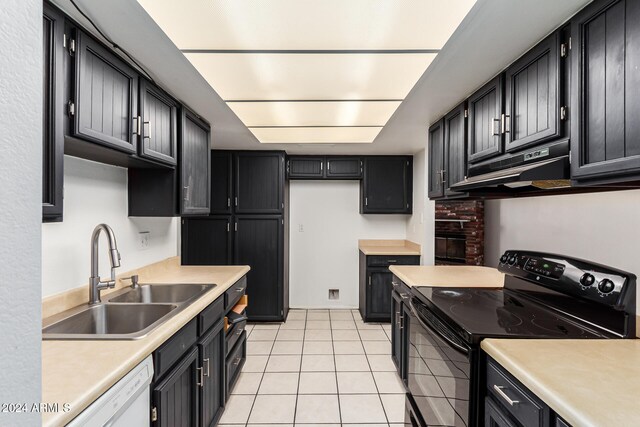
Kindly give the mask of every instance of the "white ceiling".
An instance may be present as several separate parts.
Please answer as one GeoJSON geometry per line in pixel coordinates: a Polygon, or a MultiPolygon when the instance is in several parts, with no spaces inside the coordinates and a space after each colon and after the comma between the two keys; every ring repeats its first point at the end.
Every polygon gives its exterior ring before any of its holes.
{"type": "MultiPolygon", "coordinates": [[[[377,135],[372,144],[261,144],[251,131],[269,134],[273,128],[259,127],[248,129],[242,120],[255,126],[268,126],[275,117],[287,126],[309,125],[326,126],[344,122],[345,117],[350,117],[354,126],[377,126],[395,105],[350,105],[350,115],[332,106],[310,105],[291,114],[291,103],[277,103],[267,110],[256,103],[226,103],[136,0],[111,0],[107,2],[76,0],[77,4],[97,23],[109,37],[129,51],[152,75],[154,79],[213,124],[212,147],[228,149],[283,149],[290,153],[365,154],[409,154],[425,149],[427,126],[449,110],[586,4],[590,0],[538,0],[534,1],[478,0],[379,133],[378,127],[334,128],[320,127],[314,134],[321,135],[321,129],[351,129],[377,135]],[[316,116],[318,123],[309,121],[316,116]]],[[[242,19],[233,14],[243,1],[190,0],[174,3],[179,11],[208,5],[219,21],[192,13],[191,18],[208,23],[210,31],[202,41],[194,40],[186,33],[180,43],[190,49],[236,49],[248,42],[260,49],[342,49],[346,43],[356,49],[425,49],[425,40],[435,40],[441,32],[437,26],[446,19],[449,1],[407,1],[415,7],[433,7],[440,12],[432,15],[413,13],[415,9],[395,8],[391,20],[393,31],[383,31],[366,23],[383,19],[389,11],[363,8],[372,0],[331,0],[315,1],[273,0],[266,2],[250,2],[252,7],[244,10],[256,15],[251,19],[260,25],[248,33],[242,30],[242,19]],[[285,4],[292,8],[291,14],[300,16],[301,11],[307,11],[307,18],[293,21],[276,6],[285,4]],[[331,26],[320,32],[309,23],[317,16],[319,21],[331,22],[331,26]],[[335,13],[342,7],[368,11],[355,19],[353,13],[335,13]],[[224,8],[225,14],[216,14],[213,4],[224,8]],[[301,37],[290,38],[289,27],[299,33],[301,37]],[[358,31],[350,31],[349,24],[357,22],[358,31]],[[338,5],[333,8],[324,8],[325,3],[338,5]],[[414,31],[420,25],[422,33],[414,31]],[[401,20],[406,26],[397,25],[401,20]]],[[[83,24],[87,25],[68,0],[53,0],[83,24]]],[[[407,83],[394,81],[367,86],[375,92],[407,83]]],[[[275,59],[267,64],[276,71],[283,52],[262,53],[275,59]]],[[[313,64],[306,64],[307,70],[322,78],[324,74],[313,69],[313,64]]],[[[402,55],[396,54],[386,67],[392,68],[402,55]]],[[[278,128],[278,131],[296,132],[298,128],[278,128]]],[[[244,90],[229,84],[228,89],[244,90]]],[[[418,58],[428,55],[420,51],[418,58]]]]}
{"type": "MultiPolygon", "coordinates": [[[[247,126],[259,118],[263,121],[270,117],[269,129],[250,129],[261,143],[372,143],[380,129],[362,128],[341,114],[344,109],[339,103],[305,104],[309,101],[360,100],[403,100],[472,6],[476,0],[453,0],[445,3],[440,0],[324,0],[274,0],[266,2],[215,0],[193,0],[182,2],[171,0],[137,0],[180,49],[224,101],[258,101],[262,103],[260,112],[245,111],[241,119],[247,126]],[[298,103],[291,108],[304,108],[309,114],[306,120],[296,122],[298,115],[284,116],[277,101],[294,100],[298,103]],[[319,114],[324,113],[323,123],[310,120],[316,107],[319,114]]],[[[396,109],[377,110],[375,116],[367,117],[369,109],[357,112],[365,126],[383,127],[396,109]]]]}

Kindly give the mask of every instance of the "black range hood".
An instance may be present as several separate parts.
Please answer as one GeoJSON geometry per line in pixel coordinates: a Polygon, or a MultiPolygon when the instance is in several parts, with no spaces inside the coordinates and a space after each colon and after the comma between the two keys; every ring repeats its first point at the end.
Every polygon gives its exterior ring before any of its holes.
{"type": "Polygon", "coordinates": [[[545,190],[570,187],[569,157],[568,140],[563,142],[518,154],[511,154],[489,162],[478,165],[469,166],[469,176],[464,180],[451,186],[451,190],[476,193],[484,191],[495,192],[524,191],[528,186],[532,189],[545,189],[545,190]]]}

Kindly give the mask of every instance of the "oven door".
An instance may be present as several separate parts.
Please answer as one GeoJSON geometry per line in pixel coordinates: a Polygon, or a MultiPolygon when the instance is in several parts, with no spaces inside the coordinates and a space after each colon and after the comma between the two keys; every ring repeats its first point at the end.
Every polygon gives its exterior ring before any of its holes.
{"type": "Polygon", "coordinates": [[[408,388],[424,424],[430,426],[475,426],[477,417],[477,350],[471,348],[458,336],[436,317],[434,313],[416,298],[412,298],[410,303],[412,314],[410,322],[410,332],[408,362],[408,388]]]}

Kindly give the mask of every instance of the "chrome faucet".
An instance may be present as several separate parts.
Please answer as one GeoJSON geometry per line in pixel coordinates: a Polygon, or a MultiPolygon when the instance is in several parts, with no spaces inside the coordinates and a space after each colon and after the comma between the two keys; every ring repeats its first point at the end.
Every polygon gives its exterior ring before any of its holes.
{"type": "Polygon", "coordinates": [[[100,291],[106,289],[115,288],[115,269],[120,266],[120,255],[118,251],[115,236],[112,229],[106,224],[99,224],[94,228],[91,239],[91,267],[89,304],[96,304],[101,302],[100,291]],[[108,238],[109,252],[111,268],[111,280],[105,281],[101,281],[99,274],[98,259],[99,238],[101,231],[104,231],[108,238]]]}

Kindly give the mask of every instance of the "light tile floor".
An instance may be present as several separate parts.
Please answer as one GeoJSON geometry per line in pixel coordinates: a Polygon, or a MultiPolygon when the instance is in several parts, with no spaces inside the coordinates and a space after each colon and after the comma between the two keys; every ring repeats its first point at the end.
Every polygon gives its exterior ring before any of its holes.
{"type": "Polygon", "coordinates": [[[252,427],[266,426],[275,427],[311,426],[334,427],[402,427],[404,419],[404,387],[396,372],[391,357],[390,324],[364,324],[357,310],[291,310],[286,323],[248,325],[247,360],[220,422],[219,427],[243,426],[252,427]]]}

